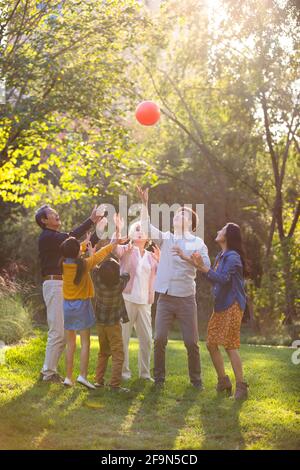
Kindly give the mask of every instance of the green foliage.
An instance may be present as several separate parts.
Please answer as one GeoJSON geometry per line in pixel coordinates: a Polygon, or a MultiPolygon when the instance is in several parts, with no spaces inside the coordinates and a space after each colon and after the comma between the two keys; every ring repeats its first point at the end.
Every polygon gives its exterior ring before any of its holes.
{"type": "Polygon", "coordinates": [[[160,17],[153,18],[156,34],[153,39],[151,30],[146,30],[143,47],[136,53],[137,59],[133,67],[141,96],[150,88],[153,97],[161,103],[165,119],[160,127],[159,146],[149,138],[148,145],[156,146],[160,163],[157,172],[165,184],[154,191],[153,198],[171,203],[172,189],[176,185],[177,200],[184,202],[205,203],[205,223],[206,239],[211,250],[216,231],[229,220],[239,223],[242,227],[246,241],[246,250],[254,271],[253,276],[256,287],[254,299],[255,309],[258,315],[268,310],[267,317],[277,321],[297,319],[297,288],[295,259],[295,248],[299,241],[299,231],[295,231],[299,216],[299,97],[298,62],[299,24],[297,20],[297,12],[292,2],[263,2],[259,0],[219,2],[218,9],[213,12],[211,7],[205,9],[200,1],[190,0],[186,2],[165,2],[160,17]],[[264,274],[260,291],[260,280],[263,269],[264,274]]]}
{"type": "Polygon", "coordinates": [[[43,140],[34,132],[28,132],[21,147],[9,150],[9,159],[0,169],[0,194],[4,201],[22,204],[25,207],[35,207],[42,202],[58,205],[95,197],[113,197],[122,191],[126,193],[130,187],[135,186],[136,178],[142,176],[150,183],[155,181],[153,158],[151,155],[141,155],[130,141],[126,130],[103,119],[98,128],[87,122],[78,122],[63,117],[60,121],[62,129],[52,126],[52,130],[47,132],[47,140],[43,140]]]}
{"type": "Polygon", "coordinates": [[[135,45],[134,39],[146,20],[140,14],[138,4],[131,0],[113,1],[102,3],[97,0],[79,2],[66,0],[59,3],[50,1],[39,6],[36,2],[7,2],[0,19],[2,30],[0,70],[6,85],[6,103],[0,107],[0,196],[5,201],[21,204],[27,207],[34,207],[42,200],[46,202],[65,203],[86,197],[114,193],[132,183],[137,174],[148,172],[152,180],[152,162],[142,160],[134,148],[122,120],[130,103],[124,83],[131,84],[126,72],[127,56],[135,45]]]}
{"type": "Polygon", "coordinates": [[[30,313],[23,305],[21,296],[16,290],[15,286],[9,286],[0,275],[0,340],[7,344],[15,343],[27,336],[32,332],[32,326],[30,313]]]}
{"type": "MultiPolygon", "coordinates": [[[[150,194],[151,202],[203,203],[205,207],[205,238],[212,260],[218,249],[214,241],[217,230],[230,220],[241,225],[252,270],[253,283],[251,294],[258,323],[277,325],[291,316],[297,321],[299,274],[298,256],[299,232],[297,225],[299,210],[299,90],[298,71],[299,17],[294,2],[279,2],[220,0],[217,11],[197,0],[161,2],[160,13],[151,15],[135,1],[126,0],[105,2],[64,0],[58,10],[56,1],[48,1],[39,11],[36,2],[9,2],[4,1],[0,21],[4,35],[0,44],[0,70],[6,81],[6,104],[0,106],[0,195],[6,215],[0,214],[3,230],[0,254],[5,263],[16,261],[26,267],[29,279],[37,283],[36,242],[38,230],[33,221],[33,208],[42,203],[51,203],[64,214],[65,228],[70,228],[84,218],[96,201],[117,203],[119,194],[127,194],[134,203],[136,182],[153,187],[150,194]],[[162,118],[156,126],[146,129],[134,121],[134,107],[142,99],[153,99],[161,106],[162,118]]],[[[206,319],[212,310],[207,288],[199,283],[198,294],[201,316],[206,319]]]]}
{"type": "MultiPolygon", "coordinates": [[[[268,260],[267,268],[264,273],[259,288],[254,288],[252,294],[255,301],[257,318],[262,330],[271,330],[275,327],[279,329],[281,324],[285,322],[286,297],[285,292],[285,283],[287,282],[286,273],[286,266],[288,263],[291,279],[289,286],[290,292],[295,299],[297,310],[300,306],[299,291],[298,287],[300,282],[299,243],[292,239],[283,241],[285,247],[282,247],[278,237],[275,237],[272,254],[268,260]]],[[[298,323],[296,329],[296,337],[300,335],[300,324],[298,323]]],[[[296,240],[299,240],[299,233],[296,233],[296,240]]]]}

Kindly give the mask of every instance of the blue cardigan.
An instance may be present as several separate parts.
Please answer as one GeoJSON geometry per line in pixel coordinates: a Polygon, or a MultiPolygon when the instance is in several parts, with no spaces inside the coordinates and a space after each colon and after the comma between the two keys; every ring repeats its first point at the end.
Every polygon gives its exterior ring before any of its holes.
{"type": "Polygon", "coordinates": [[[237,301],[243,311],[245,310],[246,304],[246,295],[244,286],[243,269],[242,262],[239,254],[233,250],[228,250],[223,253],[221,251],[217,256],[214,264],[214,268],[219,261],[216,271],[210,269],[206,274],[206,278],[213,284],[214,306],[214,311],[217,312],[227,309],[237,301]]]}

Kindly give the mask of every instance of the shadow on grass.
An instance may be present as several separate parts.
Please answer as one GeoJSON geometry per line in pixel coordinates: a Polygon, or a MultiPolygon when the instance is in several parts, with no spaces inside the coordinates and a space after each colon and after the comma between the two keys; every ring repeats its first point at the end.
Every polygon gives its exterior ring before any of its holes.
{"type": "Polygon", "coordinates": [[[130,430],[132,434],[137,436],[135,442],[130,445],[129,449],[245,449],[245,444],[240,424],[239,414],[242,404],[229,399],[212,396],[210,392],[199,392],[193,389],[190,385],[186,385],[183,393],[176,395],[166,385],[165,389],[157,390],[153,387],[147,390],[140,405],[131,421],[130,430]]]}
{"type": "MultiPolygon", "coordinates": [[[[179,347],[171,342],[167,349],[167,372],[165,388],[157,390],[154,385],[148,386],[142,391],[139,403],[131,414],[129,430],[132,435],[137,437],[130,445],[129,449],[174,449],[178,448],[185,449],[227,449],[243,449],[245,445],[239,420],[240,409],[242,404],[225,397],[216,396],[215,390],[211,389],[200,392],[189,384],[187,361],[187,354],[182,342],[179,347]]],[[[131,387],[139,387],[139,380],[131,383],[131,387]]],[[[210,376],[213,367],[209,362],[210,376]]],[[[206,380],[206,373],[204,373],[204,383],[206,380]]]]}
{"type": "Polygon", "coordinates": [[[125,395],[111,391],[107,388],[94,391],[89,391],[79,386],[68,389],[59,384],[45,384],[41,382],[36,382],[30,388],[11,400],[0,408],[0,420],[1,436],[0,449],[57,449],[118,448],[117,443],[113,442],[118,433],[120,428],[137,393],[133,391],[125,395]]]}
{"type": "Polygon", "coordinates": [[[245,443],[240,423],[240,412],[244,402],[236,401],[231,398],[223,396],[211,396],[209,399],[209,403],[203,403],[200,409],[202,426],[204,431],[204,438],[202,442],[202,449],[208,449],[244,450],[245,446],[245,443]]]}

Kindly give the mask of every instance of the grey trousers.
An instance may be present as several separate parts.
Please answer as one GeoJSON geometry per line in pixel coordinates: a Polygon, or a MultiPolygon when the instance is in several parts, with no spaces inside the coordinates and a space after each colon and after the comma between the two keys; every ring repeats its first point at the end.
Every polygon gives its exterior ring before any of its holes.
{"type": "Polygon", "coordinates": [[[187,349],[189,374],[191,383],[196,384],[201,383],[201,375],[200,356],[198,342],[199,341],[197,315],[197,307],[194,295],[186,297],[178,297],[165,294],[160,294],[158,299],[157,306],[155,324],[154,349],[154,376],[155,382],[163,382],[165,379],[165,351],[168,340],[168,333],[174,320],[177,319],[179,323],[186,349],[187,349]]]}

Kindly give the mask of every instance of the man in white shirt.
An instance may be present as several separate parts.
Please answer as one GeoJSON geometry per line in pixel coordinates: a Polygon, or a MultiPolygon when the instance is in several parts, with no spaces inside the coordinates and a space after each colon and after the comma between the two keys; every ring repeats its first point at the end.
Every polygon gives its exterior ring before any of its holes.
{"type": "Polygon", "coordinates": [[[195,282],[196,270],[193,265],[179,256],[179,252],[189,257],[196,252],[200,253],[206,266],[211,267],[207,248],[202,239],[193,235],[192,231],[196,228],[198,221],[196,213],[189,208],[181,207],[175,214],[173,219],[174,233],[169,232],[163,232],[151,225],[148,212],[148,189],[144,190],[137,188],[142,202],[141,221],[143,229],[148,235],[153,240],[160,246],[161,252],[155,284],[155,291],[160,294],[158,299],[157,306],[155,324],[154,353],[154,377],[156,385],[163,386],[165,379],[165,350],[168,339],[168,333],[175,318],[178,320],[187,351],[190,380],[193,386],[200,390],[202,389],[200,358],[198,342],[199,340],[197,314],[197,307],[195,298],[196,288],[195,282]]]}

